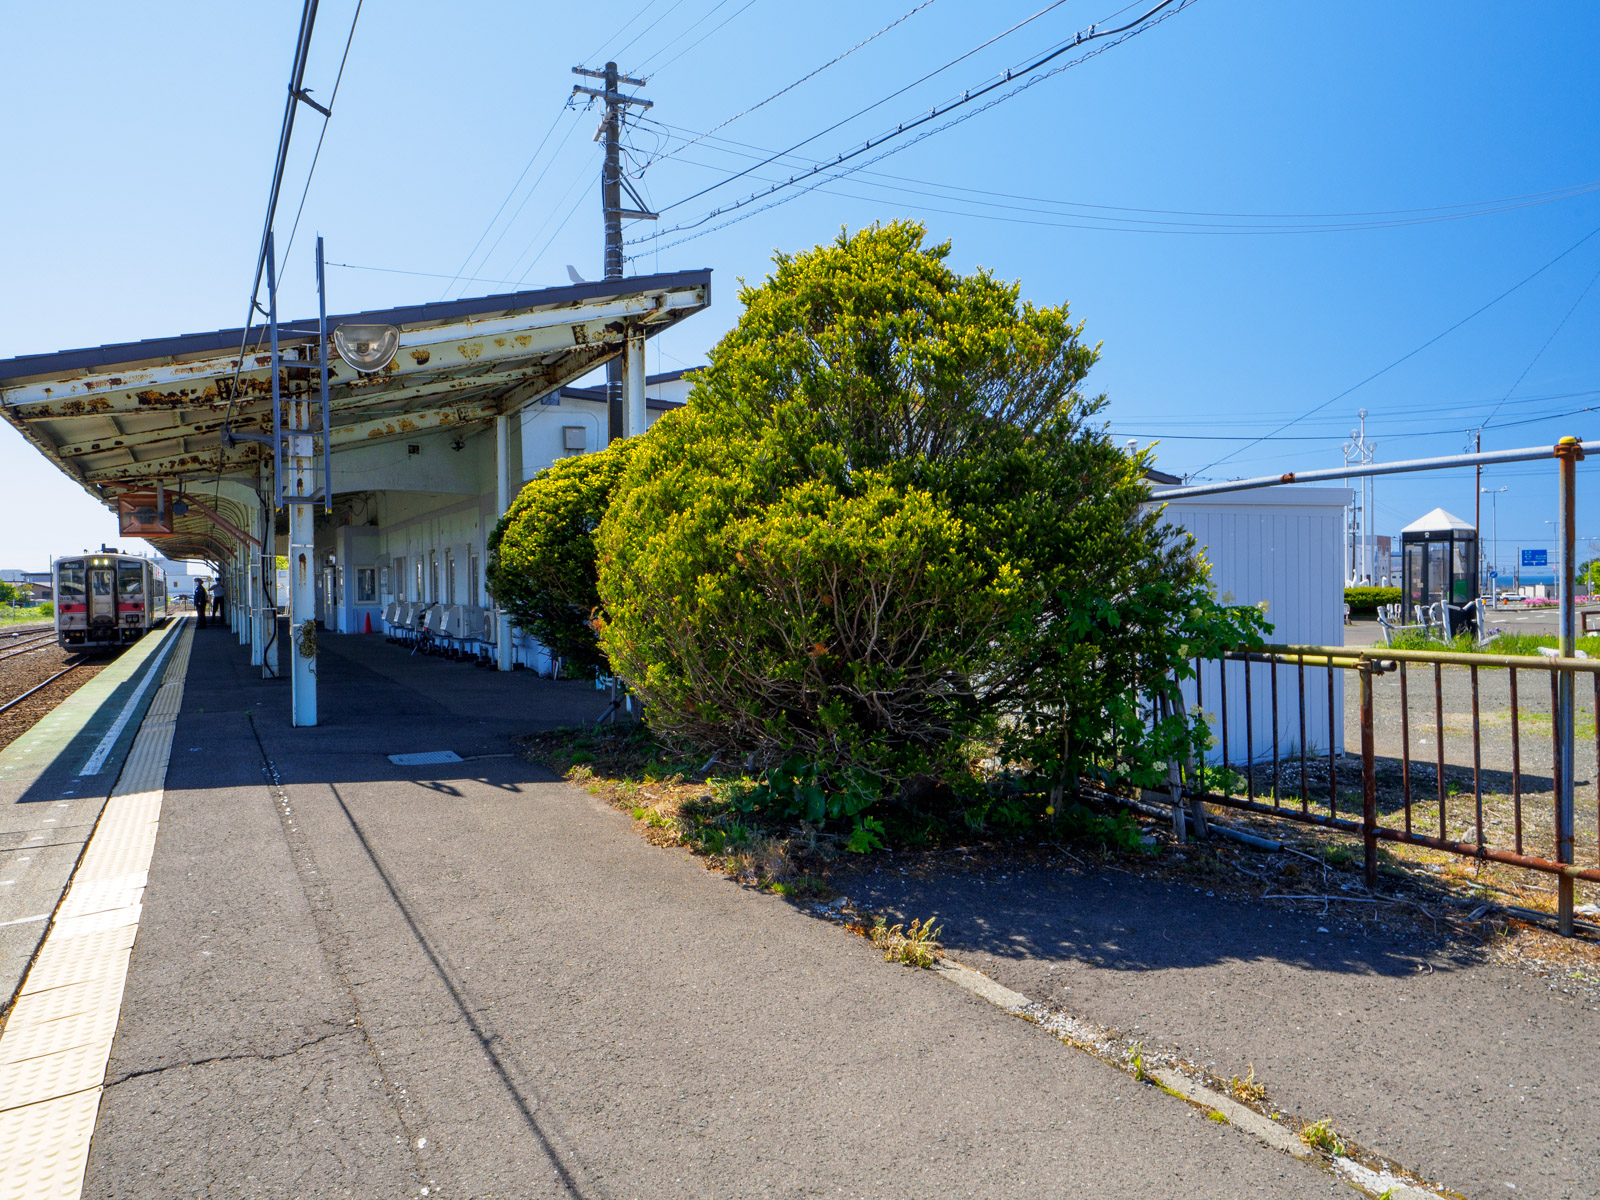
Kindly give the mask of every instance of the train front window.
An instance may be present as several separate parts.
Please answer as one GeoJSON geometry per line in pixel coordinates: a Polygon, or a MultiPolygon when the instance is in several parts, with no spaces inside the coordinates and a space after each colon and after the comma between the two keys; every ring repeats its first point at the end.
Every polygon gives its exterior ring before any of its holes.
{"type": "Polygon", "coordinates": [[[62,565],[58,572],[58,586],[59,592],[58,601],[63,604],[83,602],[85,593],[84,569],[81,564],[62,565]]]}
{"type": "Polygon", "coordinates": [[[143,568],[137,563],[125,563],[118,566],[118,595],[121,600],[132,602],[142,598],[143,588],[143,568]]]}
{"type": "Polygon", "coordinates": [[[91,583],[93,594],[98,598],[109,598],[112,594],[112,573],[108,570],[96,570],[91,573],[91,583]]]}

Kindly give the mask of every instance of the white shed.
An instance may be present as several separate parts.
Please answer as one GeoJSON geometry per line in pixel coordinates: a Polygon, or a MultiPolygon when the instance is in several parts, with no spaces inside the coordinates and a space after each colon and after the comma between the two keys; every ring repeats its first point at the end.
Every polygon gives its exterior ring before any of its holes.
{"type": "MultiPolygon", "coordinates": [[[[1351,500],[1350,489],[1284,486],[1177,499],[1166,503],[1167,522],[1193,535],[1210,566],[1217,598],[1236,604],[1264,604],[1272,642],[1305,645],[1343,645],[1343,590],[1341,544],[1344,510],[1351,500]]],[[[1283,759],[1297,757],[1302,743],[1301,680],[1297,666],[1249,665],[1249,719],[1246,723],[1246,664],[1230,663],[1227,668],[1227,762],[1270,761],[1273,754],[1273,687],[1276,674],[1278,752],[1283,759]]],[[[1304,743],[1308,753],[1327,754],[1330,716],[1328,670],[1304,667],[1304,743]]],[[[1210,663],[1202,671],[1197,697],[1211,717],[1216,741],[1209,760],[1223,762],[1222,679],[1218,664],[1210,663]]],[[[1343,750],[1343,671],[1334,670],[1332,684],[1333,746],[1343,750]]],[[[1185,687],[1186,702],[1194,705],[1197,692],[1192,682],[1185,687]]]]}

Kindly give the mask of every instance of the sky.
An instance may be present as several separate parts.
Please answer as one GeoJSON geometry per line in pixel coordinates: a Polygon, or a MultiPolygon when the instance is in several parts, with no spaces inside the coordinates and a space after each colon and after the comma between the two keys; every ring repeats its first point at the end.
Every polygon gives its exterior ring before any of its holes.
{"type": "MultiPolygon", "coordinates": [[[[797,251],[878,220],[921,219],[960,271],[988,268],[1038,304],[1067,304],[1103,355],[1088,382],[1118,439],[1154,443],[1160,469],[1208,480],[1338,466],[1361,409],[1380,461],[1459,453],[1479,426],[1485,450],[1549,444],[1564,434],[1600,438],[1600,71],[1600,7],[1582,3],[1272,4],[1193,0],[1153,27],[977,112],[1042,69],[898,137],[879,138],[1059,48],[1088,26],[1114,27],[1156,4],[1037,0],[817,0],[802,9],[773,0],[624,0],[605,8],[485,2],[460,10],[389,0],[357,0],[322,0],[306,80],[325,104],[350,46],[313,174],[322,117],[300,109],[277,218],[286,317],[315,313],[312,239],[326,236],[332,312],[560,284],[603,274],[595,110],[569,105],[574,65],[619,67],[648,81],[625,137],[630,179],[662,219],[628,224],[629,273],[711,267],[713,307],[651,344],[651,371],[694,365],[739,316],[738,281],[760,282],[775,250],[797,251]],[[854,173],[729,209],[730,205],[873,140],[854,173]]],[[[10,56],[0,80],[9,186],[0,190],[0,357],[239,325],[246,313],[301,4],[29,5],[0,0],[10,56]]],[[[0,567],[39,568],[53,554],[116,539],[114,520],[6,426],[0,426],[0,512],[0,567]]],[[[1485,469],[1482,528],[1507,570],[1517,547],[1552,546],[1555,470],[1543,462],[1485,469]]],[[[1459,470],[1378,480],[1374,528],[1387,535],[1437,505],[1473,520],[1474,474],[1459,470]]],[[[1580,466],[1578,534],[1600,542],[1600,474],[1580,466]]],[[[1108,38],[1062,54],[1042,70],[1067,65],[1108,38]]]]}

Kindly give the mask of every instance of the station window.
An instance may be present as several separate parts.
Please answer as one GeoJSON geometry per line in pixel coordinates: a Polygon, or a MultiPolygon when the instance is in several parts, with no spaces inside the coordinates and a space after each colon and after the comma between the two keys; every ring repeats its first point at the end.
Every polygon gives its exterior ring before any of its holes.
{"type": "Polygon", "coordinates": [[[468,556],[468,604],[475,607],[480,604],[480,562],[479,557],[475,552],[468,556]]]}
{"type": "Polygon", "coordinates": [[[441,597],[440,586],[438,557],[436,552],[430,551],[429,556],[429,580],[430,590],[429,595],[431,602],[438,603],[441,597]]]}
{"type": "Polygon", "coordinates": [[[419,552],[415,565],[415,579],[416,601],[425,602],[427,598],[423,588],[424,580],[424,565],[422,557],[419,552]]]}
{"type": "Polygon", "coordinates": [[[456,602],[456,590],[455,563],[453,551],[447,550],[445,554],[445,604],[453,606],[456,602]]]}
{"type": "Polygon", "coordinates": [[[376,569],[371,567],[356,568],[356,603],[373,603],[376,599],[376,569]]]}
{"type": "Polygon", "coordinates": [[[405,559],[397,556],[394,560],[393,570],[394,574],[395,599],[400,600],[406,599],[406,586],[405,559]]]}

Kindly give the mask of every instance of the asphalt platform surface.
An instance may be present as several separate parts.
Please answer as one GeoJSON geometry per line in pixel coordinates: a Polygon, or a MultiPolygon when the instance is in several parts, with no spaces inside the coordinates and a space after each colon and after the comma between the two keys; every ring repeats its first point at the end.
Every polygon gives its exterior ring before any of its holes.
{"type": "Polygon", "coordinates": [[[859,908],[894,913],[894,919],[935,918],[950,954],[1022,994],[1198,1063],[1224,1079],[1254,1071],[1274,1104],[1305,1121],[1329,1117],[1338,1131],[1469,1197],[1528,1196],[1573,1200],[1600,1195],[1600,1080],[1594,1071],[1600,1020],[1595,994],[1557,988],[1529,971],[1488,963],[1480,955],[1359,923],[1360,905],[1332,903],[1328,911],[1290,912],[1283,906],[1244,903],[1127,872],[1062,865],[1042,869],[968,868],[953,854],[950,869],[935,878],[916,878],[893,867],[870,870],[846,889],[859,908]]]}
{"type": "MultiPolygon", "coordinates": [[[[409,656],[377,637],[322,639],[320,726],[289,729],[287,684],[260,681],[227,631],[197,633],[167,781],[161,826],[86,1177],[86,1196],[625,1197],[874,1196],[1310,1197],[1350,1194],[1345,1185],[1072,1048],[928,973],[887,964],[863,941],[777,897],[748,893],[681,853],[648,846],[620,815],[511,754],[511,735],[597,716],[603,697],[587,688],[409,656]],[[467,761],[438,767],[395,767],[386,754],[450,749],[467,761]]],[[[1164,1021],[1223,1039],[1233,1027],[1187,964],[1175,964],[1192,985],[1159,1006],[1164,1021]]],[[[1439,1012],[1429,1053],[1447,1054],[1464,1015],[1439,1012]]],[[[1301,968],[1299,1005],[1316,1009],[1324,974],[1301,968]]],[[[1309,1069],[1321,1038],[1306,1018],[1296,1039],[1309,1069]]],[[[1208,961],[1229,958],[1228,941],[1206,933],[1208,961]]],[[[1590,1063],[1592,1039],[1571,1051],[1590,1063]]]]}

